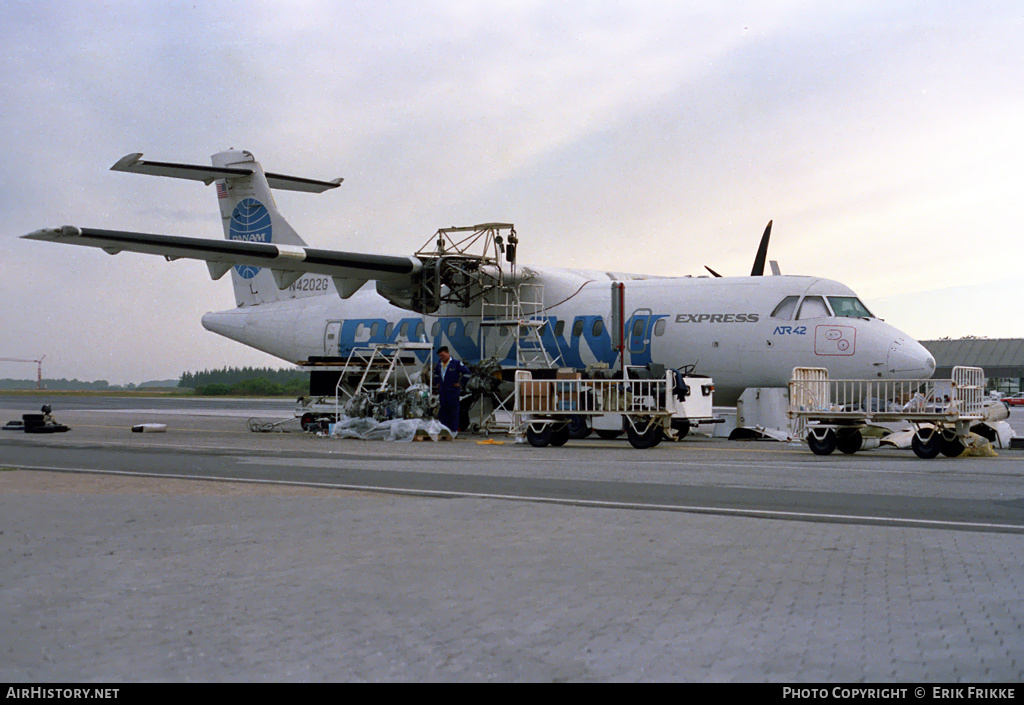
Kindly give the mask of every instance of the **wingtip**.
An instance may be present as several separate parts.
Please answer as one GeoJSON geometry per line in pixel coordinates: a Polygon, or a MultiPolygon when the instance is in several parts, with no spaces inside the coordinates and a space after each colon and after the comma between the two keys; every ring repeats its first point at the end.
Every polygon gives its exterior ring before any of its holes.
{"type": "Polygon", "coordinates": [[[21,239],[42,240],[47,240],[52,239],[60,234],[61,228],[43,228],[31,232],[21,236],[21,239]]]}
{"type": "Polygon", "coordinates": [[[141,160],[143,153],[132,153],[123,157],[114,164],[110,169],[112,170],[127,171],[141,160]]]}
{"type": "Polygon", "coordinates": [[[72,237],[81,235],[81,229],[76,226],[68,225],[57,227],[40,229],[21,236],[22,239],[45,240],[52,240],[63,237],[72,237]]]}

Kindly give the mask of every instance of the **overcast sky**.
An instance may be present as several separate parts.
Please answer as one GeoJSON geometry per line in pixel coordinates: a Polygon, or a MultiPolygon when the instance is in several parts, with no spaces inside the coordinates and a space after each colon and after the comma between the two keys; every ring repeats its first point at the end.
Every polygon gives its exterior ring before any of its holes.
{"type": "MultiPolygon", "coordinates": [[[[20,240],[21,233],[62,224],[221,238],[214,192],[197,183],[108,171],[122,155],[142,151],[147,159],[207,164],[211,154],[231,147],[251,150],[269,171],[326,179],[345,176],[343,187],[322,195],[279,193],[278,206],[311,246],[411,255],[439,227],[489,221],[514,222],[521,239],[520,261],[667,275],[703,274],[705,263],[724,274],[748,274],[763,226],[775,219],[770,253],[785,273],[822,275],[849,284],[875,313],[919,339],[953,336],[1024,337],[1024,4],[1013,2],[549,2],[503,0],[431,2],[5,2],[0,3],[0,143],[1,357],[45,358],[44,376],[131,382],[178,377],[183,370],[280,362],[202,329],[202,313],[234,307],[230,281],[211,282],[204,264],[20,240]]],[[[35,366],[0,362],[0,377],[32,377],[35,366]]]]}

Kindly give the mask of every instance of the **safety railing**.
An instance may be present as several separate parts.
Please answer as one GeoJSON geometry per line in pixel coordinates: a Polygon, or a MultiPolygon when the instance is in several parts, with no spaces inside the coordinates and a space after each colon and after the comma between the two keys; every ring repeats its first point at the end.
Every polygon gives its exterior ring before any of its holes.
{"type": "Polygon", "coordinates": [[[984,371],[976,367],[955,367],[950,379],[829,379],[827,370],[820,368],[799,368],[794,368],[789,388],[790,398],[788,414],[791,418],[806,419],[895,421],[901,420],[920,421],[953,421],[970,418],[981,418],[983,411],[985,382],[984,371]]]}
{"type": "Polygon", "coordinates": [[[515,379],[515,411],[519,414],[561,415],[618,413],[626,415],[666,415],[672,413],[666,407],[666,396],[669,390],[667,378],[655,379],[613,379],[609,380],[581,379],[552,379],[534,380],[529,372],[517,371],[515,379]]]}
{"type": "Polygon", "coordinates": [[[543,316],[544,308],[543,284],[522,284],[517,287],[503,287],[495,294],[494,301],[482,301],[481,306],[481,329],[494,331],[491,335],[480,334],[480,351],[481,359],[506,356],[511,349],[518,368],[556,367],[562,357],[544,346],[540,331],[548,322],[543,316]]]}

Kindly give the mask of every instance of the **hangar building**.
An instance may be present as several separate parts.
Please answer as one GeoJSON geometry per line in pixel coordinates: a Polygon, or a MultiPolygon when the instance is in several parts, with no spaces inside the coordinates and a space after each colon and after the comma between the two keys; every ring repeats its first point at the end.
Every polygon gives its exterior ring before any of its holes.
{"type": "Polygon", "coordinates": [[[1017,393],[1024,389],[1024,339],[1002,339],[962,338],[919,341],[936,358],[936,369],[934,374],[936,378],[950,378],[953,366],[960,365],[976,366],[983,368],[989,381],[989,389],[1007,393],[1017,393]]]}

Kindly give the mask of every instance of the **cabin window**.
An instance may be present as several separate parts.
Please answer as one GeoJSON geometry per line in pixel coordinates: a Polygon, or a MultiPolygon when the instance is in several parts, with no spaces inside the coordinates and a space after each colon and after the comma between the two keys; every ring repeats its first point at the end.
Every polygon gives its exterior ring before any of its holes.
{"type": "Polygon", "coordinates": [[[597,318],[593,324],[592,331],[592,335],[596,338],[600,336],[603,333],[604,329],[603,319],[597,318]]]}
{"type": "Polygon", "coordinates": [[[655,323],[653,329],[654,335],[659,337],[664,335],[666,327],[665,319],[658,319],[655,323]]]}
{"type": "Polygon", "coordinates": [[[645,319],[635,319],[632,329],[632,336],[635,340],[639,338],[643,335],[645,324],[645,319]]]}
{"type": "Polygon", "coordinates": [[[370,338],[376,338],[378,334],[379,330],[380,324],[375,322],[371,325],[370,332],[370,338]]]}
{"type": "Polygon", "coordinates": [[[572,334],[575,337],[579,337],[583,335],[584,324],[583,320],[576,320],[573,325],[572,334]]]}
{"type": "Polygon", "coordinates": [[[403,322],[400,327],[399,332],[399,336],[404,338],[408,338],[408,326],[409,326],[408,322],[403,322]]]}
{"type": "Polygon", "coordinates": [[[440,331],[440,321],[435,321],[431,328],[431,337],[435,339],[437,338],[440,331]]]}
{"type": "Polygon", "coordinates": [[[779,303],[771,313],[771,317],[783,320],[792,320],[796,305],[799,297],[795,296],[788,296],[779,303]]]}
{"type": "Polygon", "coordinates": [[[416,327],[415,336],[417,341],[422,341],[424,337],[425,331],[425,325],[423,321],[418,322],[416,327]]]}
{"type": "Polygon", "coordinates": [[[563,335],[565,326],[565,320],[557,319],[555,323],[554,332],[555,336],[560,338],[563,335]]]}
{"type": "Polygon", "coordinates": [[[390,339],[394,329],[394,325],[392,322],[388,322],[385,327],[385,337],[390,339]]]}
{"type": "Polygon", "coordinates": [[[819,296],[809,296],[804,298],[799,310],[798,316],[798,320],[802,320],[826,317],[830,315],[823,298],[819,296]]]}
{"type": "Polygon", "coordinates": [[[874,318],[874,317],[859,299],[855,297],[848,297],[828,296],[828,300],[834,312],[834,316],[841,317],[874,318]]]}
{"type": "Polygon", "coordinates": [[[447,335],[451,340],[454,336],[456,331],[457,326],[457,322],[453,320],[454,321],[450,321],[447,327],[447,335]]]}

